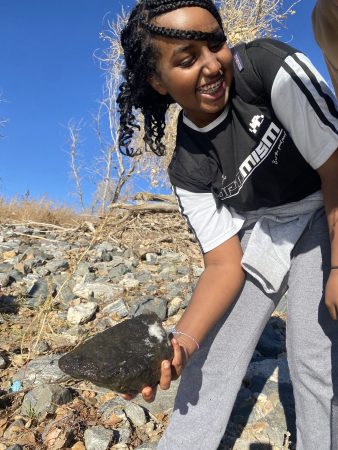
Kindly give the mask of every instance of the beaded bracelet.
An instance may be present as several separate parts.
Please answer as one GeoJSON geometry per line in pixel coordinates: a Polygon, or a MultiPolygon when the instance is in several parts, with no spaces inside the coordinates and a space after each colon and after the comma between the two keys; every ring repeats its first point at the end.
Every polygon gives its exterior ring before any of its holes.
{"type": "Polygon", "coordinates": [[[331,266],[330,270],[331,268],[331,270],[334,269],[338,269],[338,266],[331,266]]]}
{"type": "Polygon", "coordinates": [[[169,331],[174,335],[181,335],[187,337],[192,340],[195,344],[197,348],[197,351],[200,347],[200,346],[197,340],[192,336],[186,333],[179,331],[176,330],[176,327],[175,327],[169,331]]]}

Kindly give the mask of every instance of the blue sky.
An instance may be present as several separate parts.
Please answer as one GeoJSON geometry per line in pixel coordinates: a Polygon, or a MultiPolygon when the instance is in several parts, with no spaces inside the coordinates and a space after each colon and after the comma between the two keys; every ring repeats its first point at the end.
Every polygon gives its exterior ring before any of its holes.
{"type": "MultiPolygon", "coordinates": [[[[105,44],[98,36],[106,27],[107,19],[113,19],[122,6],[127,7],[134,2],[129,0],[0,0],[0,90],[7,102],[0,103],[0,117],[7,117],[9,121],[2,133],[6,135],[0,142],[0,195],[9,198],[24,195],[28,190],[32,198],[39,198],[45,195],[57,203],[74,204],[72,193],[75,189],[70,175],[66,125],[70,119],[83,120],[86,125],[83,130],[81,149],[85,165],[90,165],[93,157],[99,150],[91,123],[102,92],[103,74],[93,55],[96,50],[105,48],[105,44]]],[[[325,78],[329,79],[321,53],[314,40],[311,27],[311,12],[316,0],[302,0],[296,7],[297,14],[288,18],[285,29],[279,32],[281,39],[305,52],[313,61],[325,78]]],[[[87,201],[95,186],[88,181],[84,186],[87,201]]],[[[291,4],[285,0],[284,5],[291,4]]]]}

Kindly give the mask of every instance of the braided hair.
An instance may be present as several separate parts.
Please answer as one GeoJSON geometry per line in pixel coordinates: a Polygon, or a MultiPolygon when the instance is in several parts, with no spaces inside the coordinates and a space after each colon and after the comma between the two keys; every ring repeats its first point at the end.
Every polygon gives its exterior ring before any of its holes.
{"type": "Polygon", "coordinates": [[[142,153],[130,147],[134,131],[140,129],[132,108],[140,109],[144,117],[144,140],[149,149],[161,157],[165,152],[165,147],[162,141],[165,130],[165,115],[168,108],[174,101],[169,94],[161,95],[152,88],[148,82],[149,76],[156,72],[156,62],[160,54],[152,42],[151,36],[156,35],[178,39],[201,40],[208,40],[213,38],[216,34],[192,30],[180,30],[156,26],[152,21],[156,16],[184,7],[200,7],[206,9],[214,16],[223,31],[222,19],[212,0],[140,0],[131,13],[127,23],[121,33],[121,44],[124,50],[125,62],[125,68],[123,72],[124,80],[121,84],[117,101],[119,106],[120,120],[119,149],[122,153],[132,157],[142,153]]]}

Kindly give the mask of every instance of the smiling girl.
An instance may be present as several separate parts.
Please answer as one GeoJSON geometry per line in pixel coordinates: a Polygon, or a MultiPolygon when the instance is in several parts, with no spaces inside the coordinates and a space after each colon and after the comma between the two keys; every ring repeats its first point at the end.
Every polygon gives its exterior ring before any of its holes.
{"type": "MultiPolygon", "coordinates": [[[[338,210],[338,191],[336,178],[338,173],[338,105],[323,79],[305,55],[277,40],[263,39],[231,48],[227,46],[220,15],[211,0],[141,0],[134,8],[121,36],[126,66],[119,96],[120,116],[120,150],[131,157],[137,153],[131,146],[132,133],[139,128],[132,109],[140,109],[144,117],[146,147],[158,155],[164,154],[165,113],[171,103],[178,103],[182,109],[178,119],[176,148],[169,168],[169,176],[181,211],[195,235],[203,254],[205,268],[186,310],[176,327],[173,340],[174,359],[163,362],[160,388],[168,389],[172,380],[182,375],[171,421],[158,446],[158,450],[216,450],[223,436],[236,396],[261,333],[279,300],[288,291],[287,351],[296,404],[297,424],[297,448],[301,450],[329,450],[332,441],[331,418],[332,398],[338,387],[338,210]]],[[[154,398],[156,388],[147,386],[141,392],[148,402],[154,398]]]]}

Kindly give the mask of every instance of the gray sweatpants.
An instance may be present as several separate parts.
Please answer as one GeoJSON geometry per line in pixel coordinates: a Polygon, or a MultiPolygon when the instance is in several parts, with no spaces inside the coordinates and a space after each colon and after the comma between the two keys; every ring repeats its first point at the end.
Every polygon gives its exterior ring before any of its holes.
{"type": "MultiPolygon", "coordinates": [[[[332,320],[324,304],[323,292],[329,271],[330,261],[330,248],[326,218],[323,211],[317,213],[294,248],[291,267],[288,278],[278,294],[266,295],[255,280],[249,276],[241,292],[233,306],[208,335],[201,346],[200,350],[194,354],[183,372],[170,423],[158,446],[158,450],[216,450],[224,433],[241,383],[259,338],[276,305],[288,286],[287,351],[295,398],[297,422],[297,450],[331,450],[331,406],[333,395],[338,393],[338,323],[332,320]]],[[[251,231],[247,230],[243,235],[242,246],[245,247],[251,231]]]]}

